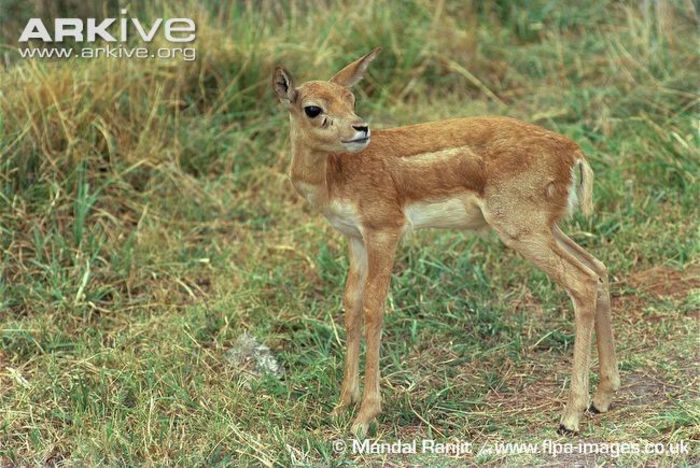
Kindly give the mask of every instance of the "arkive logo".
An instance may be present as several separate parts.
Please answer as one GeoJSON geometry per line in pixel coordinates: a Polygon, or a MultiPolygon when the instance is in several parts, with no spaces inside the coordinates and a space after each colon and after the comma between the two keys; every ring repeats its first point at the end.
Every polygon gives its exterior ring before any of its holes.
{"type": "MultiPolygon", "coordinates": [[[[134,35],[145,42],[151,42],[162,29],[165,40],[175,43],[187,43],[195,40],[196,26],[194,21],[190,18],[171,18],[166,20],[157,17],[151,24],[144,24],[138,18],[121,17],[119,18],[106,18],[99,22],[94,18],[88,18],[84,20],[79,18],[58,18],[54,19],[53,37],[41,18],[30,18],[19,38],[20,43],[35,40],[46,42],[62,42],[67,38],[71,38],[78,42],[94,42],[100,39],[107,42],[126,42],[134,35]]],[[[120,14],[126,15],[127,9],[121,9],[120,14]]]]}

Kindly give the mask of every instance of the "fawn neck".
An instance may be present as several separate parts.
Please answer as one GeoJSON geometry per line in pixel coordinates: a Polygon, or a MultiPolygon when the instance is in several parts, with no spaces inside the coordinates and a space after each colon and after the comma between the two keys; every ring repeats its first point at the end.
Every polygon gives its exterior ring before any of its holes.
{"type": "Polygon", "coordinates": [[[314,149],[304,143],[302,136],[292,126],[291,133],[291,138],[292,160],[290,171],[290,176],[292,183],[295,188],[312,206],[319,207],[328,201],[328,190],[326,178],[328,153],[327,152],[314,149]]]}

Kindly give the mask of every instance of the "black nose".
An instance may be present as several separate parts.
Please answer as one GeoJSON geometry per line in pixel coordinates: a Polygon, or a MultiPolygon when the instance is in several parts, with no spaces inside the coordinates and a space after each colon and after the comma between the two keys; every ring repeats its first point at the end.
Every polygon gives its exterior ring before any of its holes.
{"type": "Polygon", "coordinates": [[[361,125],[352,125],[353,128],[358,131],[362,132],[366,134],[368,133],[368,125],[364,124],[359,124],[361,125]]]}

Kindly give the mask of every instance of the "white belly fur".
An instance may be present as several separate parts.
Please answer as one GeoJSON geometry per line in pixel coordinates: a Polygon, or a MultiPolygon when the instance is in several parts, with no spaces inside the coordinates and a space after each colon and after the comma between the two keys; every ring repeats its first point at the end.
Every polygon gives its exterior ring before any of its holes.
{"type": "MultiPolygon", "coordinates": [[[[480,230],[488,226],[480,209],[479,200],[476,196],[468,193],[450,198],[412,203],[404,207],[404,212],[406,219],[406,227],[410,229],[431,228],[439,228],[465,230],[480,230]]],[[[352,203],[344,201],[333,201],[324,209],[323,214],[335,229],[348,236],[362,238],[362,231],[360,217],[355,207],[352,203]]]]}
{"type": "Polygon", "coordinates": [[[449,198],[411,203],[403,208],[409,227],[415,229],[432,227],[437,228],[468,230],[481,230],[487,226],[480,208],[478,197],[472,194],[463,194],[449,198]]]}

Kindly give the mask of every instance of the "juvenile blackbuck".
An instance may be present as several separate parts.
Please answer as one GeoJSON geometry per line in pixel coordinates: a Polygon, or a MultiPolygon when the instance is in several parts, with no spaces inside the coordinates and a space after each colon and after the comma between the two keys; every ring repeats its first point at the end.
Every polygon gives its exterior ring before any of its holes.
{"type": "Polygon", "coordinates": [[[493,229],[503,242],[548,274],[554,282],[564,288],[574,304],[575,334],[570,395],[560,420],[559,433],[576,433],[587,405],[592,332],[595,325],[600,367],[600,382],[589,408],[591,412],[605,412],[620,384],[613,340],[607,267],[562,232],[558,224],[578,203],[584,214],[591,214],[593,172],[578,146],[568,138],[537,126],[506,117],[460,118],[374,131],[355,112],[355,98],[350,88],[360,80],[379,48],[344,67],[328,81],[308,81],[296,87],[291,74],[279,66],[271,79],[276,95],[289,112],[292,158],[290,174],[293,187],[348,240],[350,265],[343,300],[347,350],[339,402],[334,411],[338,413],[353,403],[362,401],[351,430],[360,438],[381,410],[379,356],[384,307],[396,251],[402,235],[412,229],[428,227],[473,230],[493,229]],[[358,360],[363,319],[366,344],[364,392],[361,398],[358,360]]]}

